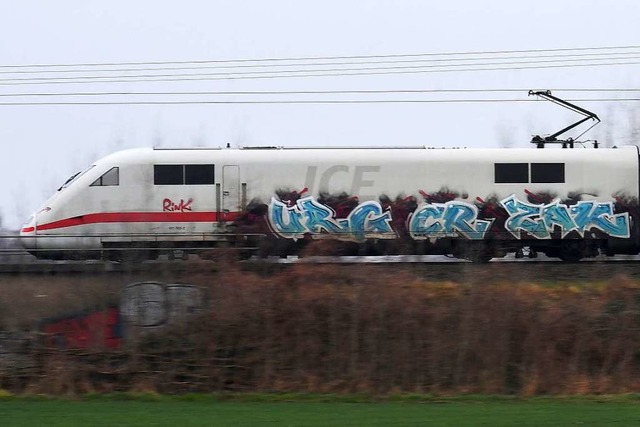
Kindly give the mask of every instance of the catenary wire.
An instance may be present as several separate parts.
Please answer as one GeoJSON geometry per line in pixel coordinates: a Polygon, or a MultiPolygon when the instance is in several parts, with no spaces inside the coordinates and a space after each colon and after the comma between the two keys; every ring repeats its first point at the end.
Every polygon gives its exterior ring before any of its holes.
{"type": "MultiPolygon", "coordinates": [[[[541,69],[574,68],[631,65],[636,65],[640,64],[637,60],[632,62],[618,62],[595,64],[562,64],[530,66],[508,67],[468,68],[438,70],[428,69],[412,70],[360,72],[338,73],[307,74],[283,75],[257,75],[245,76],[231,75],[219,77],[206,77],[200,76],[196,77],[160,78],[135,78],[125,79],[115,78],[111,80],[89,81],[30,81],[8,82],[0,80],[0,86],[39,85],[82,84],[123,83],[144,82],[208,81],[229,80],[245,80],[268,79],[293,78],[322,77],[349,76],[378,75],[397,75],[435,73],[462,72],[493,71],[541,69]]],[[[190,76],[197,76],[193,74],[190,76]]]]}
{"type": "MultiPolygon", "coordinates": [[[[497,63],[493,62],[470,64],[426,65],[397,66],[391,67],[374,67],[340,68],[308,69],[301,70],[267,71],[235,72],[226,72],[202,74],[194,73],[152,74],[144,74],[101,76],[91,75],[67,77],[33,77],[0,79],[1,83],[26,82],[48,82],[53,83],[80,80],[94,80],[99,83],[103,79],[138,78],[142,79],[186,77],[248,76],[246,77],[277,74],[282,74],[295,76],[299,73],[321,73],[350,72],[389,71],[417,69],[421,70],[425,70],[448,67],[453,68],[470,66],[477,67],[500,65],[513,65],[546,64],[558,62],[558,61],[518,61],[497,63]]],[[[633,60],[640,59],[640,55],[631,57],[618,57],[602,59],[593,59],[588,61],[633,60]]],[[[583,60],[575,59],[577,60],[563,60],[559,62],[574,62],[583,60]]],[[[565,64],[571,66],[574,64],[565,64]]]]}
{"type": "Polygon", "coordinates": [[[248,58],[213,60],[158,61],[105,62],[95,63],[75,63],[41,64],[14,64],[0,65],[0,68],[25,68],[48,67],[69,67],[88,66],[92,67],[111,66],[148,65],[193,64],[205,63],[256,62],[266,62],[302,60],[324,60],[357,59],[390,58],[413,57],[454,56],[477,55],[497,55],[521,53],[538,53],[553,52],[586,51],[619,50],[639,49],[640,45],[624,45],[622,46],[580,47],[568,48],[534,49],[480,51],[436,52],[405,54],[354,55],[334,56],[309,56],[287,57],[259,58],[250,59],[248,58]]]}
{"type": "MultiPolygon", "coordinates": [[[[525,102],[536,102],[536,99],[459,99],[437,100],[423,100],[398,99],[394,100],[239,100],[217,101],[210,100],[188,101],[85,101],[81,102],[77,101],[35,102],[0,102],[0,106],[36,106],[40,105],[44,106],[65,105],[190,105],[209,104],[213,105],[242,104],[385,104],[408,103],[413,104],[434,103],[502,103],[525,102]]],[[[581,98],[579,99],[566,99],[570,102],[639,102],[640,98],[581,98]]]]}
{"type": "Polygon", "coordinates": [[[360,61],[324,62],[319,63],[306,62],[279,64],[206,65],[202,64],[198,65],[175,67],[115,68],[111,68],[99,70],[93,69],[86,69],[36,70],[0,71],[0,75],[5,74],[41,74],[45,73],[54,74],[64,74],[86,72],[99,72],[103,73],[145,71],[167,71],[190,70],[219,69],[231,69],[238,68],[242,69],[253,68],[269,68],[308,67],[334,65],[351,65],[384,64],[429,63],[441,62],[478,61],[486,60],[503,61],[517,59],[545,59],[552,58],[559,61],[571,60],[563,58],[578,58],[572,60],[604,60],[613,58],[605,58],[615,55],[622,55],[627,56],[640,54],[637,50],[632,52],[616,52],[550,55],[528,55],[490,58],[489,57],[453,58],[430,59],[392,60],[360,61]]]}
{"type": "MultiPolygon", "coordinates": [[[[161,92],[128,91],[116,92],[57,92],[21,93],[0,93],[0,97],[42,97],[59,96],[63,97],[76,96],[185,96],[236,95],[240,96],[251,95],[262,96],[285,95],[343,95],[406,94],[473,93],[526,93],[531,89],[519,88],[494,88],[492,89],[400,89],[378,90],[311,90],[289,91],[183,91],[161,92]]],[[[640,88],[551,88],[551,92],[589,92],[594,93],[621,92],[640,92],[640,88]]]]}

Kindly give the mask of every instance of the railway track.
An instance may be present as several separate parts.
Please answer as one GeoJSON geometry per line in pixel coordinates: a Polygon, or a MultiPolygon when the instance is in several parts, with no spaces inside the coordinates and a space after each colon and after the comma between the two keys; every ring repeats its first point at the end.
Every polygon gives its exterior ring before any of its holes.
{"type": "Polygon", "coordinates": [[[387,273],[397,270],[410,271],[420,276],[434,280],[479,281],[491,279],[517,282],[547,280],[552,281],[607,280],[618,275],[640,278],[640,257],[634,256],[609,258],[601,257],[586,259],[577,263],[567,263],[543,256],[533,259],[508,257],[493,260],[486,264],[475,264],[468,261],[442,256],[343,256],[339,257],[319,256],[256,259],[236,262],[230,267],[228,260],[203,260],[194,255],[186,259],[161,259],[132,263],[125,263],[93,260],[75,261],[54,261],[38,260],[26,253],[0,254],[0,275],[57,275],[134,274],[139,277],[186,276],[193,274],[218,274],[232,267],[267,275],[297,266],[301,268],[322,265],[330,265],[340,269],[364,268],[387,273]]]}

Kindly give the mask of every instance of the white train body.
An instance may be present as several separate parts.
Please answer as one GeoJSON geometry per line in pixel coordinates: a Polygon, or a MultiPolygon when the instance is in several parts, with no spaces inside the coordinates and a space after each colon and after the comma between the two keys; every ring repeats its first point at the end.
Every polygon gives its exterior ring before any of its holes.
{"type": "Polygon", "coordinates": [[[569,249],[590,256],[596,248],[611,253],[637,253],[638,233],[639,155],[635,146],[616,149],[494,149],[355,148],[307,149],[136,149],[119,152],[103,158],[58,190],[21,229],[24,245],[35,254],[64,256],[66,250],[100,251],[114,247],[143,246],[213,245],[231,235],[259,233],[287,243],[327,237],[359,243],[386,240],[420,243],[429,253],[455,253],[455,247],[481,247],[495,257],[523,246],[535,246],[554,255],[568,242],[589,242],[592,250],[585,250],[584,243],[575,244],[569,249]]]}

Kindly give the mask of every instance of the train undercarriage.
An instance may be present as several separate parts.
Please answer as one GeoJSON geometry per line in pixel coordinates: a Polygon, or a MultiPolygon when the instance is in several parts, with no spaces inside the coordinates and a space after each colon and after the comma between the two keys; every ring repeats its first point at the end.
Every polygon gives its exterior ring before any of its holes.
{"type": "Polygon", "coordinates": [[[541,254],[568,262],[575,262],[600,255],[613,256],[617,254],[638,254],[638,247],[632,239],[582,239],[574,238],[543,240],[530,239],[516,240],[506,240],[494,239],[476,240],[448,237],[435,240],[389,239],[369,239],[359,242],[307,236],[298,240],[278,238],[267,234],[221,234],[213,236],[193,238],[186,237],[163,240],[158,238],[133,240],[117,239],[105,239],[99,249],[68,248],[30,250],[33,255],[41,259],[97,259],[120,262],[137,262],[165,257],[169,260],[186,259],[192,254],[204,259],[215,259],[223,256],[241,260],[274,256],[280,257],[337,256],[414,255],[443,255],[484,264],[495,258],[502,258],[513,252],[516,258],[534,258],[541,254]]]}

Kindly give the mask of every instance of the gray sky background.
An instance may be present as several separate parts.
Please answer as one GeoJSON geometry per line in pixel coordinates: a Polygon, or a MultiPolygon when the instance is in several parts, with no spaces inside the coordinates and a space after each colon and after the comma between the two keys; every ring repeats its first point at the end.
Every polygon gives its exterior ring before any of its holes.
{"type": "MultiPolygon", "coordinates": [[[[5,1],[0,19],[0,65],[55,64],[207,60],[464,52],[640,45],[639,29],[640,2],[632,0],[506,1],[321,1],[118,1],[5,1]]],[[[285,145],[306,146],[333,145],[412,145],[481,147],[528,146],[533,133],[550,133],[580,117],[542,101],[530,103],[472,104],[207,105],[0,106],[0,179],[0,210],[4,225],[14,229],[69,176],[99,157],[119,149],[144,146],[162,146],[285,145]]],[[[418,89],[561,88],[638,88],[640,65],[619,66],[358,76],[182,82],[46,85],[0,85],[0,93],[109,91],[213,91],[418,89]]],[[[633,143],[628,126],[638,103],[589,102],[580,104],[596,112],[604,122],[587,136],[618,145],[633,143]]],[[[1,97],[0,102],[49,100],[1,97]]],[[[526,98],[526,92],[501,95],[508,98],[526,98]]],[[[21,76],[0,74],[0,80],[21,76]]],[[[638,96],[638,93],[612,95],[616,97],[638,96]]],[[[553,92],[568,98],[578,95],[553,92]]],[[[484,94],[479,97],[496,98],[496,94],[484,94]]],[[[410,98],[400,94],[386,98],[410,98]]]]}

